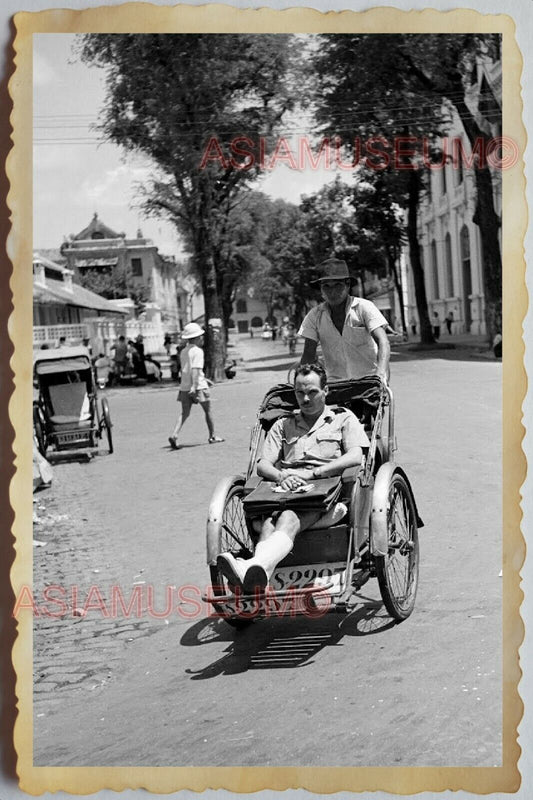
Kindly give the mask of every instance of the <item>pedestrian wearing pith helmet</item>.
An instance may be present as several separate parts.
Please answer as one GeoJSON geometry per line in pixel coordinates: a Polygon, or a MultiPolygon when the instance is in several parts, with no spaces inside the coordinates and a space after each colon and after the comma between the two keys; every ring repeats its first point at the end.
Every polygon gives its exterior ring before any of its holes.
{"type": "Polygon", "coordinates": [[[177,419],[169,441],[171,448],[177,450],[179,446],[178,441],[179,434],[190,414],[193,404],[200,404],[204,412],[209,435],[208,442],[212,444],[225,441],[216,435],[211,411],[209,385],[204,373],[204,353],[201,346],[203,339],[204,330],[195,321],[186,325],[181,334],[181,338],[186,341],[186,347],[180,352],[181,375],[180,385],[177,399],[180,404],[177,419]]]}
{"type": "Polygon", "coordinates": [[[309,312],[302,322],[298,335],[304,337],[304,347],[301,364],[315,363],[317,346],[321,344],[328,381],[344,380],[374,374],[380,377],[384,382],[388,382],[389,374],[390,346],[386,333],[387,321],[372,301],[350,295],[350,275],[346,261],[332,257],[316,266],[319,277],[313,282],[319,284],[323,302],[309,312]]]}

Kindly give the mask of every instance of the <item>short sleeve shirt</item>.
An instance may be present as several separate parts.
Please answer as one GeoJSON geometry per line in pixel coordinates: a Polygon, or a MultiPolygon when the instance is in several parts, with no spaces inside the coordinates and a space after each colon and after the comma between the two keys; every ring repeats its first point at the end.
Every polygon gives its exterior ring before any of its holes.
{"type": "Polygon", "coordinates": [[[323,413],[310,428],[299,411],[293,412],[290,416],[277,420],[266,437],[261,456],[279,469],[289,467],[316,467],[336,459],[354,447],[369,447],[369,441],[363,426],[351,411],[344,409],[335,410],[326,406],[323,413]]]}
{"type": "Polygon", "coordinates": [[[204,352],[198,345],[187,345],[180,353],[181,372],[180,391],[190,391],[193,386],[192,371],[195,367],[200,370],[200,374],[198,384],[198,389],[208,389],[208,384],[203,371],[204,365],[204,352]]]}
{"type": "Polygon", "coordinates": [[[117,342],[114,346],[115,355],[114,357],[116,362],[122,362],[126,361],[127,353],[127,346],[126,342],[117,341],[117,342]]]}
{"type": "Polygon", "coordinates": [[[387,320],[375,305],[369,300],[350,296],[347,301],[347,309],[342,336],[334,325],[328,306],[325,302],[312,309],[305,317],[298,334],[321,344],[327,375],[330,381],[360,378],[367,375],[376,373],[378,347],[371,334],[375,329],[388,325],[387,320]]]}

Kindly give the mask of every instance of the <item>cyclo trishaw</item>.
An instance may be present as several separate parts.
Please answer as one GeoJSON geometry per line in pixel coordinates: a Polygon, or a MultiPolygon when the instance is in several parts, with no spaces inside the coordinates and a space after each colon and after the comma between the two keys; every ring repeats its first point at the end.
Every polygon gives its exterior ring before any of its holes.
{"type": "Polygon", "coordinates": [[[103,397],[98,408],[97,388],[88,348],[80,347],[62,347],[49,350],[39,350],[34,356],[34,377],[38,390],[38,397],[33,406],[33,422],[35,435],[40,453],[45,456],[50,446],[55,452],[97,447],[105,429],[109,453],[113,453],[112,427],[108,401],[103,397]]]}
{"type": "Polygon", "coordinates": [[[276,420],[297,408],[294,387],[289,384],[277,385],[267,392],[260,407],[251,437],[249,462],[246,474],[229,475],[218,483],[209,506],[207,525],[207,561],[210,569],[211,589],[202,599],[212,605],[217,615],[235,627],[242,627],[252,620],[272,615],[272,608],[277,616],[319,612],[322,606],[330,610],[346,610],[355,593],[371,578],[377,578],[382,599],[389,614],[397,621],[405,620],[413,611],[418,584],[419,552],[418,529],[422,526],[409,480],[401,466],[395,462],[394,401],[392,390],[375,376],[329,384],[328,405],[349,408],[365,426],[370,444],[363,457],[362,465],[343,472],[341,491],[348,512],[340,523],[328,528],[311,527],[297,536],[291,553],[278,564],[265,593],[249,595],[231,591],[216,563],[218,554],[229,551],[236,557],[251,558],[258,532],[245,508],[245,498],[259,484],[255,472],[265,435],[276,420]]]}

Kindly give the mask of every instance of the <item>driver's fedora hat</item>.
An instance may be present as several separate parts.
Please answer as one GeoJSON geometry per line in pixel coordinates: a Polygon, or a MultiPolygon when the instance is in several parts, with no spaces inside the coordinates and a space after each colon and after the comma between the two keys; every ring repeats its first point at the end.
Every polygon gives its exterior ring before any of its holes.
{"type": "Polygon", "coordinates": [[[316,283],[328,280],[341,280],[350,279],[350,275],[346,261],[332,257],[322,262],[315,267],[318,274],[318,277],[310,283],[316,283]]]}

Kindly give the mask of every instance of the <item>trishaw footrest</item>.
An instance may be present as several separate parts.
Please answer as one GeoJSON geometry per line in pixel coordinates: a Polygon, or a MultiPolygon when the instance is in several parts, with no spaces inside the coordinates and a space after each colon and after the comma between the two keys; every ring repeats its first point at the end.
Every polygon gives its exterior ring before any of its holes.
{"type": "MultiPolygon", "coordinates": [[[[319,586],[311,586],[299,588],[283,590],[274,590],[265,592],[262,596],[269,598],[297,597],[302,596],[316,594],[329,590],[333,585],[332,581],[319,586]]],[[[241,601],[257,599],[257,593],[247,594],[240,593],[236,594],[216,595],[208,595],[206,594],[202,596],[202,601],[213,604],[214,603],[233,602],[237,600],[241,601]]]]}

